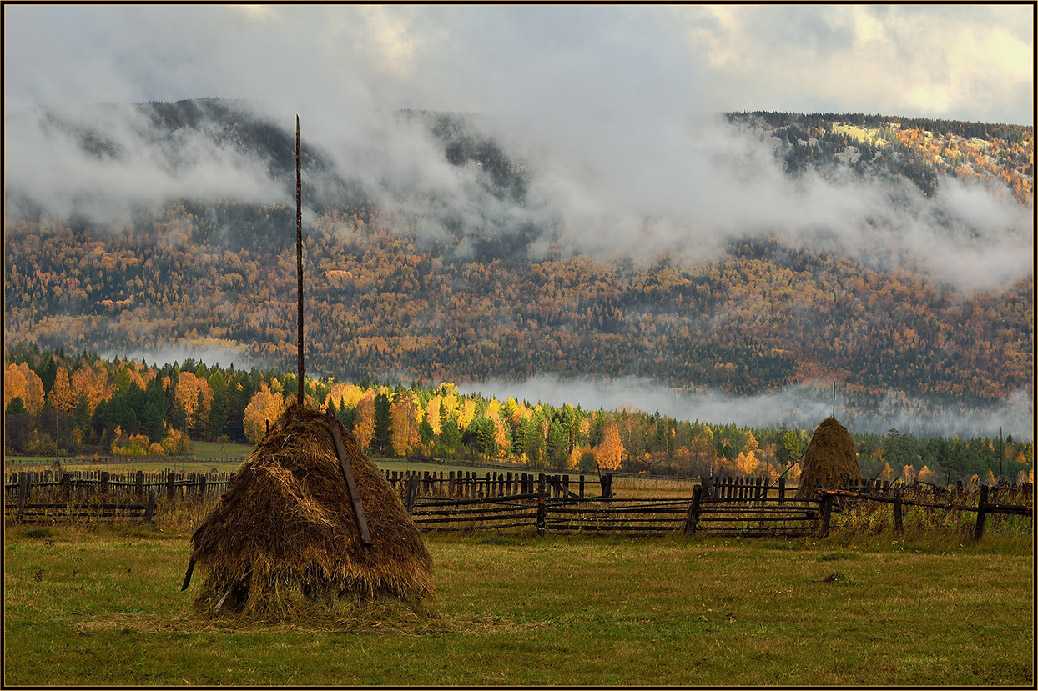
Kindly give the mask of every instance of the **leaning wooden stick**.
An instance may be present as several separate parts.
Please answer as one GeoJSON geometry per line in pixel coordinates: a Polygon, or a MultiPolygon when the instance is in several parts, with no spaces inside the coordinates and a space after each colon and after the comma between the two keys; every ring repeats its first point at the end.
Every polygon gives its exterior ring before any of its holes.
{"type": "Polygon", "coordinates": [[[328,428],[332,436],[336,452],[347,486],[354,512],[355,519],[360,533],[361,543],[366,546],[371,546],[372,542],[364,508],[360,498],[356,482],[344,444],[341,434],[338,421],[329,418],[328,428]]]}

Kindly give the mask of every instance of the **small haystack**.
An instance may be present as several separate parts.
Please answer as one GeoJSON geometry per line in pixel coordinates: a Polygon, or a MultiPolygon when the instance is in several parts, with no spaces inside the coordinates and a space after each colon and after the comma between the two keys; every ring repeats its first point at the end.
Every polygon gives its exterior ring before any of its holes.
{"type": "Polygon", "coordinates": [[[801,463],[802,470],[796,498],[814,497],[816,487],[837,488],[844,479],[861,479],[862,475],[858,463],[853,441],[847,429],[834,418],[830,417],[822,421],[814,432],[801,463]]]}
{"type": "Polygon", "coordinates": [[[375,464],[361,452],[354,437],[338,421],[295,404],[289,407],[243,465],[215,508],[192,536],[193,552],[185,582],[187,588],[195,564],[207,574],[195,606],[204,613],[231,612],[287,615],[315,602],[333,603],[337,598],[364,599],[386,594],[413,603],[432,592],[431,560],[419,533],[400,500],[375,464]],[[371,545],[364,545],[329,424],[338,426],[369,529],[371,545]]]}

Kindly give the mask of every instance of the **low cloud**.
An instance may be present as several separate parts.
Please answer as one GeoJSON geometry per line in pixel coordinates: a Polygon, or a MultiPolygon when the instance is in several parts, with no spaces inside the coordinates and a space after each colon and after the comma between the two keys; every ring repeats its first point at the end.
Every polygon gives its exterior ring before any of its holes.
{"type": "Polygon", "coordinates": [[[812,430],[824,419],[833,414],[853,431],[884,434],[891,428],[921,436],[961,437],[997,436],[999,428],[1019,439],[1033,439],[1033,396],[1027,391],[1017,391],[999,403],[983,408],[959,409],[924,399],[910,399],[899,393],[889,392],[874,410],[848,412],[846,398],[838,391],[834,405],[831,388],[826,385],[798,384],[778,391],[749,396],[732,396],[713,390],[690,392],[672,389],[648,379],[629,377],[600,381],[540,376],[518,382],[497,379],[459,385],[459,391],[494,396],[502,400],[512,396],[521,401],[579,405],[586,409],[618,410],[623,407],[638,409],[650,414],[656,412],[682,420],[696,420],[713,424],[735,423],[741,426],[778,428],[782,426],[812,430]]]}
{"type": "Polygon", "coordinates": [[[210,342],[214,339],[207,339],[201,342],[182,340],[161,348],[136,348],[128,350],[109,349],[98,354],[107,359],[121,358],[145,362],[154,366],[177,363],[181,365],[188,359],[211,366],[219,365],[224,368],[232,365],[237,369],[247,369],[265,366],[270,363],[260,362],[248,355],[244,347],[228,342],[223,344],[210,342]]]}
{"type": "Polygon", "coordinates": [[[108,225],[120,225],[129,222],[135,211],[155,211],[165,203],[180,198],[203,200],[231,199],[259,203],[288,202],[288,197],[267,174],[267,162],[256,152],[245,151],[229,143],[220,146],[211,132],[183,128],[163,130],[155,128],[138,110],[127,104],[118,106],[24,111],[5,118],[5,193],[16,215],[24,199],[58,219],[77,217],[108,225]]]}

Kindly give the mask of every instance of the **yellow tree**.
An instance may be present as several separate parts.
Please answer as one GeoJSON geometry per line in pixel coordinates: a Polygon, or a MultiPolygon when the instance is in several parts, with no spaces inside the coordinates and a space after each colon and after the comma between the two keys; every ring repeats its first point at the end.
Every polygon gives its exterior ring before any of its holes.
{"type": "Polygon", "coordinates": [[[5,379],[5,409],[15,395],[22,398],[22,402],[29,413],[36,414],[43,408],[44,398],[44,393],[42,381],[38,375],[25,362],[17,365],[11,363],[7,369],[5,379]],[[8,398],[7,378],[13,378],[12,389],[19,392],[8,398]]]}
{"type": "Polygon", "coordinates": [[[465,399],[459,407],[456,420],[458,429],[465,430],[471,422],[475,415],[477,406],[475,400],[471,399],[465,399]]]}
{"type": "Polygon", "coordinates": [[[27,409],[28,389],[26,380],[23,374],[14,364],[10,364],[7,368],[4,378],[4,410],[6,411],[11,402],[15,398],[20,398],[27,409]]]}
{"type": "Polygon", "coordinates": [[[364,390],[355,384],[351,383],[335,383],[330,388],[328,397],[337,408],[355,408],[364,394],[364,390]]]}
{"type": "Polygon", "coordinates": [[[442,430],[442,423],[440,413],[442,398],[438,393],[427,402],[425,419],[429,424],[435,437],[439,437],[442,430]]]}
{"type": "Polygon", "coordinates": [[[169,456],[184,455],[189,455],[191,450],[189,437],[183,431],[170,428],[166,425],[166,436],[161,443],[161,447],[164,453],[169,456]]]}
{"type": "MultiPolygon", "coordinates": [[[[192,372],[185,371],[180,373],[174,394],[175,400],[184,409],[189,426],[194,426],[208,417],[213,398],[213,392],[207,381],[203,378],[195,376],[192,372]]],[[[270,418],[272,422],[277,416],[270,418]]]]}
{"type": "Polygon", "coordinates": [[[109,398],[113,390],[112,386],[109,381],[109,373],[102,363],[100,361],[90,364],[85,364],[73,372],[70,379],[73,397],[77,401],[86,395],[89,412],[92,412],[98,403],[109,398]]]}
{"type": "Polygon", "coordinates": [[[243,424],[246,436],[253,444],[257,444],[266,434],[267,421],[273,422],[279,418],[285,408],[284,399],[281,393],[271,391],[264,383],[259,391],[255,394],[244,411],[243,424]]]}
{"type": "Polygon", "coordinates": [[[595,448],[594,453],[596,462],[601,470],[614,471],[620,467],[624,450],[616,423],[611,421],[604,430],[602,442],[595,448]]]}
{"type": "Polygon", "coordinates": [[[375,394],[374,390],[368,390],[358,402],[356,409],[356,414],[354,422],[353,433],[358,443],[362,450],[368,450],[374,435],[375,425],[375,417],[374,402],[375,394]]]}
{"type": "Polygon", "coordinates": [[[399,456],[406,456],[416,447],[420,444],[420,435],[416,412],[417,403],[412,392],[398,396],[391,404],[390,411],[390,439],[393,450],[399,456]]]}
{"type": "Polygon", "coordinates": [[[746,475],[755,475],[760,469],[761,464],[757,456],[757,452],[759,449],[759,445],[751,431],[748,437],[741,452],[737,456],[735,460],[735,465],[738,471],[746,475]]]}
{"type": "Polygon", "coordinates": [[[67,411],[71,410],[75,407],[76,401],[73,395],[68,371],[65,367],[60,367],[56,374],[53,386],[48,394],[48,398],[52,407],[56,409],[67,411]]]}
{"type": "Polygon", "coordinates": [[[506,427],[506,423],[497,416],[491,418],[494,425],[494,429],[495,439],[499,456],[506,458],[511,454],[511,445],[508,431],[506,427]]]}

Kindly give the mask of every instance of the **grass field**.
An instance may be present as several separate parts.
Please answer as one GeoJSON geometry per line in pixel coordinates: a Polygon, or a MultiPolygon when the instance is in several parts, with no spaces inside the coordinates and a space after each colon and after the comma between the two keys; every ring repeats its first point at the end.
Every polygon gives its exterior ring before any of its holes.
{"type": "Polygon", "coordinates": [[[852,544],[813,540],[783,541],[658,538],[647,539],[501,535],[426,537],[434,562],[436,597],[419,613],[401,607],[361,608],[333,619],[288,623],[247,623],[201,620],[190,605],[201,575],[186,594],[179,591],[189,551],[188,531],[127,526],[120,528],[8,528],[4,543],[4,682],[8,685],[543,685],[1034,685],[1034,558],[1030,538],[995,537],[963,546],[953,539],[911,542],[880,535],[852,544]]]}

